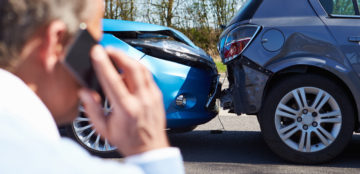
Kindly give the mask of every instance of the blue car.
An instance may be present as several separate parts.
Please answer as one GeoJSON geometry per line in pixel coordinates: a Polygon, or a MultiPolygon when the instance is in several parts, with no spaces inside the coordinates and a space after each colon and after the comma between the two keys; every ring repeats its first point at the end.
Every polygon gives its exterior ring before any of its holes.
{"type": "MultiPolygon", "coordinates": [[[[178,31],[171,28],[151,24],[127,21],[103,19],[104,35],[101,44],[106,47],[111,46],[121,50],[128,54],[132,58],[137,60],[147,67],[153,75],[155,81],[162,92],[166,112],[167,124],[167,128],[171,131],[191,131],[198,125],[208,122],[218,114],[218,109],[215,101],[217,97],[220,87],[218,73],[215,64],[210,56],[188,39],[185,35],[178,31]]],[[[95,132],[84,112],[81,106],[79,115],[72,125],[65,127],[65,133],[93,154],[104,157],[113,157],[116,153],[116,147],[111,146],[106,139],[102,140],[100,135],[95,132]]],[[[111,112],[110,105],[104,97],[104,112],[111,112]]]]}

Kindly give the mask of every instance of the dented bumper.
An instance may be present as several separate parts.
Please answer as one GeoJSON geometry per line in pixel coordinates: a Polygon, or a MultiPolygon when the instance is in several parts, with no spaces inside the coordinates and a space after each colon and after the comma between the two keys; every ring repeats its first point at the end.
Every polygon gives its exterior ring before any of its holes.
{"type": "Polygon", "coordinates": [[[272,73],[259,66],[245,57],[240,58],[227,65],[229,73],[229,88],[223,91],[222,92],[221,100],[221,104],[225,109],[229,109],[233,112],[239,115],[242,114],[256,114],[260,109],[264,91],[267,81],[272,73]]]}

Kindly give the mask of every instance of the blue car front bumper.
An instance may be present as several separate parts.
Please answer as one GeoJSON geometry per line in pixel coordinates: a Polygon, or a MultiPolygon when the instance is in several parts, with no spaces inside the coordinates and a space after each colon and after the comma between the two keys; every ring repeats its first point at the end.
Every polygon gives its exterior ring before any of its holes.
{"type": "Polygon", "coordinates": [[[218,109],[215,101],[219,91],[218,76],[210,71],[205,69],[188,66],[173,62],[149,56],[146,56],[140,60],[152,73],[156,82],[163,94],[164,102],[167,115],[167,128],[175,128],[188,127],[204,123],[215,117],[218,113],[218,109]],[[180,95],[185,96],[187,101],[185,106],[178,106],[176,103],[176,98],[180,95]]]}

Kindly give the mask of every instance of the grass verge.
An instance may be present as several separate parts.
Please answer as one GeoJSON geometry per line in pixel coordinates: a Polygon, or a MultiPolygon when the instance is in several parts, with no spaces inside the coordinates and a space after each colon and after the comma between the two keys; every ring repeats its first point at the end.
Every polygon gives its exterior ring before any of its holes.
{"type": "Polygon", "coordinates": [[[217,68],[219,73],[225,73],[227,70],[226,64],[225,66],[221,61],[216,61],[218,60],[215,61],[216,65],[217,68]]]}

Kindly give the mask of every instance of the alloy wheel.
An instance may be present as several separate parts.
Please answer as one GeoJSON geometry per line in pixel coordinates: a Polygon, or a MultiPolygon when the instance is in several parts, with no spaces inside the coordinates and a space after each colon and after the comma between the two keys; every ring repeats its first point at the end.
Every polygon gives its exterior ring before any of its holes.
{"type": "MultiPolygon", "coordinates": [[[[79,114],[78,116],[73,123],[72,126],[74,132],[77,137],[81,142],[83,144],[88,148],[93,151],[104,152],[108,152],[116,150],[116,147],[112,146],[108,141],[107,139],[102,139],[100,134],[97,134],[95,129],[86,115],[83,106],[79,106],[79,114]]],[[[106,101],[105,99],[103,108],[105,115],[109,115],[111,112],[111,107],[107,99],[106,101]]]]}
{"type": "Polygon", "coordinates": [[[277,132],[281,140],[288,146],[295,150],[302,152],[316,152],[325,149],[333,143],[339,134],[342,124],[342,114],[339,105],[332,95],[321,89],[314,87],[303,87],[292,90],[282,98],[277,106],[274,119],[277,132]]]}

